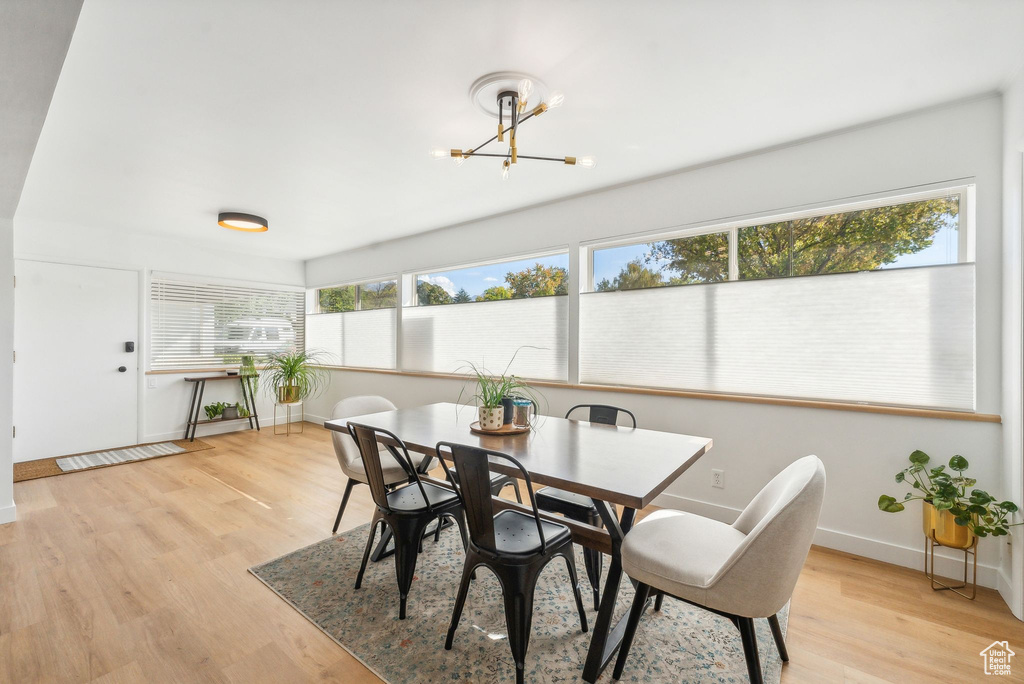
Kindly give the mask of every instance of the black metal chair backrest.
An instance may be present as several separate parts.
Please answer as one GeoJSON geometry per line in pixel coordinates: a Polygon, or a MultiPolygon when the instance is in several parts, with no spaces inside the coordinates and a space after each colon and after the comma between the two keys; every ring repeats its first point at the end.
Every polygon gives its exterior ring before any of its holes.
{"type": "Polygon", "coordinates": [[[569,409],[565,416],[567,420],[576,409],[589,408],[589,422],[594,423],[610,425],[616,425],[619,413],[624,413],[631,419],[633,428],[637,428],[637,423],[635,415],[630,411],[626,409],[609,405],[591,404],[578,404],[569,409]]]}
{"type": "Polygon", "coordinates": [[[376,505],[387,512],[391,512],[387,499],[388,489],[383,472],[378,445],[381,436],[385,436],[398,446],[387,445],[388,449],[418,487],[428,510],[432,510],[422,483],[404,442],[393,433],[384,429],[361,424],[349,423],[348,430],[358,446],[372,497],[376,505]]]}
{"type": "Polygon", "coordinates": [[[456,480],[442,455],[442,450],[451,453],[459,483],[456,488],[464,508],[470,537],[476,547],[487,552],[497,553],[494,526],[494,511],[490,479],[490,458],[509,461],[518,469],[526,486],[541,545],[540,549],[543,554],[546,549],[540,515],[534,496],[532,481],[527,471],[518,460],[506,454],[471,446],[439,441],[436,450],[450,483],[456,480]]]}

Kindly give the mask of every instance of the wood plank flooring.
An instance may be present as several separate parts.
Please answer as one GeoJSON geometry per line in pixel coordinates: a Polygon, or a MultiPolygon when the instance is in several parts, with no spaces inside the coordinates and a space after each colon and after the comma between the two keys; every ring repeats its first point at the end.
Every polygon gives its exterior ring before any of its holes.
{"type": "MultiPolygon", "coordinates": [[[[329,536],[344,482],[326,430],[307,423],[304,434],[274,437],[269,430],[205,437],[216,449],[15,484],[19,522],[0,526],[0,682],[278,682],[335,681],[355,684],[380,681],[247,572],[248,567],[329,536]]],[[[1012,665],[1024,678],[1024,625],[1013,618],[995,591],[983,591],[975,603],[930,591],[921,573],[815,547],[811,553],[793,599],[789,636],[791,663],[784,668],[783,683],[972,681],[983,679],[980,650],[995,640],[1009,639],[1020,660],[1012,665]]],[[[342,524],[345,530],[368,521],[372,510],[367,488],[356,488],[342,524]]]]}

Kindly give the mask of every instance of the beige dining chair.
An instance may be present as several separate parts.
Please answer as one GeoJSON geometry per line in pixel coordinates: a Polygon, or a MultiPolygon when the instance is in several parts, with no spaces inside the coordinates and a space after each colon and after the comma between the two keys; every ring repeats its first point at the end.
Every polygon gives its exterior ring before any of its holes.
{"type": "Polygon", "coordinates": [[[762,676],[753,619],[768,618],[782,661],[789,661],[777,614],[791,598],[816,529],[825,490],[825,469],[820,460],[812,454],[791,464],[765,486],[731,525],[688,513],[664,510],[651,514],[626,535],[621,548],[622,567],[638,585],[613,675],[619,680],[642,614],[652,591],[658,594],[656,610],[664,595],[697,605],[730,619],[739,628],[750,681],[761,684],[762,676]]]}
{"type": "MultiPolygon", "coordinates": [[[[348,478],[339,510],[333,527],[332,534],[336,533],[355,484],[366,484],[368,480],[357,444],[347,432],[332,431],[331,435],[341,470],[348,478]]],[[[352,396],[340,401],[333,408],[332,419],[336,420],[397,409],[395,405],[384,397],[373,395],[352,396]]],[[[410,476],[402,465],[391,454],[386,448],[380,448],[380,458],[385,484],[389,486],[408,481],[410,476]]]]}

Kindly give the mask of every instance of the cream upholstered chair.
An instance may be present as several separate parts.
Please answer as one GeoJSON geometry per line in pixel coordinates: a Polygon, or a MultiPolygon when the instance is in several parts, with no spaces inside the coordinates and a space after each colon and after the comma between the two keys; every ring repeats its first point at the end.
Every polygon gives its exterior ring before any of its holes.
{"type": "MultiPolygon", "coordinates": [[[[332,532],[336,533],[353,488],[358,483],[366,484],[368,480],[357,444],[347,432],[339,432],[331,431],[332,439],[341,469],[348,479],[341,503],[332,532]]],[[[337,402],[332,412],[332,419],[340,419],[397,409],[395,405],[384,397],[372,395],[350,397],[337,402]]],[[[402,465],[391,454],[386,448],[380,448],[380,458],[385,482],[388,486],[409,481],[410,476],[402,465]]]]}
{"type": "Polygon", "coordinates": [[[614,678],[620,678],[637,626],[652,590],[658,594],[656,610],[665,594],[727,617],[739,628],[751,682],[760,684],[762,678],[753,618],[768,618],[783,661],[789,661],[777,615],[791,597],[815,532],[825,490],[825,469],[817,456],[807,456],[791,464],[761,490],[732,525],[677,511],[658,511],[647,517],[624,537],[621,552],[623,570],[639,583],[615,667],[614,678]]]}

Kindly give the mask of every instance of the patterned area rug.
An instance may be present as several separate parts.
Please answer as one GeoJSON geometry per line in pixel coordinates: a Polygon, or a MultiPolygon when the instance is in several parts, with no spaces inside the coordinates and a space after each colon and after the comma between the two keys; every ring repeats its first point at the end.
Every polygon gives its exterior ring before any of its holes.
{"type": "Polygon", "coordinates": [[[214,449],[214,445],[198,440],[178,440],[142,445],[115,450],[106,450],[60,457],[54,457],[14,463],[14,482],[18,482],[59,475],[80,470],[87,470],[140,460],[132,457],[118,458],[107,456],[90,461],[84,468],[69,468],[67,464],[60,463],[69,461],[82,463],[100,454],[112,454],[118,452],[127,452],[124,456],[131,456],[131,453],[141,449],[146,450],[143,459],[154,458],[161,456],[214,449]],[[149,448],[157,446],[161,447],[150,452],[149,448]]]}
{"type": "MultiPolygon", "coordinates": [[[[457,529],[443,531],[439,544],[426,540],[409,597],[407,621],[398,621],[398,597],[393,558],[369,564],[360,591],[352,589],[369,528],[367,524],[249,569],[251,573],[389,684],[421,682],[514,682],[514,667],[508,646],[500,586],[492,573],[480,568],[471,588],[451,652],[443,648],[464,557],[457,529]]],[[[727,619],[668,598],[660,614],[649,610],[641,622],[621,682],[734,683],[749,681],[738,630],[727,619]]],[[[545,568],[536,590],[534,618],[526,665],[528,682],[552,683],[580,682],[591,634],[581,632],[564,562],[557,558],[545,568]]],[[[782,666],[766,620],[755,621],[765,682],[778,684],[782,666]]],[[[625,577],[615,616],[626,614],[633,597],[633,589],[625,577]]],[[[590,628],[596,616],[585,589],[584,597],[590,628]]],[[[587,588],[580,548],[576,564],[587,588]]],[[[779,616],[784,631],[788,620],[788,606],[779,616]]],[[[612,682],[610,665],[599,681],[612,682]]]]}

